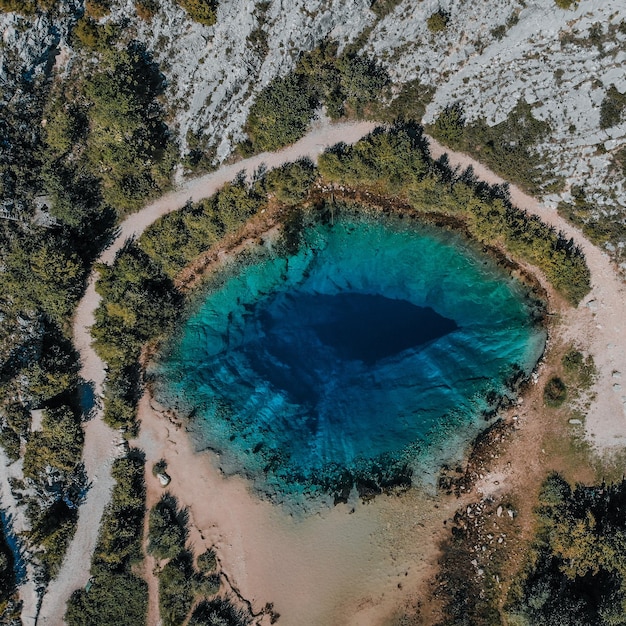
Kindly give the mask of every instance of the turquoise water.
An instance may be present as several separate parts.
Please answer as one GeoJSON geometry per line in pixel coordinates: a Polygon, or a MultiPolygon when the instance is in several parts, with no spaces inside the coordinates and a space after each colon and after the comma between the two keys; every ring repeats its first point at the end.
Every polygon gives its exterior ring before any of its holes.
{"type": "Polygon", "coordinates": [[[546,334],[536,321],[537,313],[524,288],[457,235],[393,220],[344,215],[331,225],[318,223],[306,228],[298,253],[284,258],[266,248],[224,270],[209,287],[154,370],[157,396],[162,403],[194,417],[190,422],[199,446],[219,450],[225,470],[247,474],[259,487],[275,494],[328,492],[340,498],[355,484],[365,490],[408,481],[423,469],[433,455],[455,458],[461,454],[463,442],[485,425],[484,415],[496,395],[511,395],[510,379],[532,370],[543,349],[546,334]]]}

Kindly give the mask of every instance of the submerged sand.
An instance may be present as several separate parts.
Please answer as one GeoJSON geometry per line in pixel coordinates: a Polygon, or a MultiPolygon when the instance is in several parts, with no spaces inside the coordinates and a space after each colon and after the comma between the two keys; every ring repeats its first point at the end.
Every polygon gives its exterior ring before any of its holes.
{"type": "MultiPolygon", "coordinates": [[[[168,489],[190,513],[190,542],[196,554],[215,546],[224,573],[257,613],[269,602],[273,604],[283,626],[317,626],[329,624],[362,626],[384,624],[394,611],[411,602],[415,589],[433,574],[439,540],[443,537],[442,520],[451,515],[459,503],[455,498],[446,503],[416,488],[398,495],[380,496],[366,504],[354,497],[349,503],[321,510],[311,515],[293,515],[288,508],[262,500],[252,492],[246,480],[239,476],[225,477],[219,469],[219,455],[212,452],[197,453],[182,423],[164,415],[146,394],[140,404],[141,433],[137,443],[146,453],[148,465],[165,458],[172,481],[168,489]]],[[[156,503],[164,491],[156,478],[148,476],[148,507],[156,503]]],[[[259,618],[260,623],[269,624],[269,616],[259,618]]]]}

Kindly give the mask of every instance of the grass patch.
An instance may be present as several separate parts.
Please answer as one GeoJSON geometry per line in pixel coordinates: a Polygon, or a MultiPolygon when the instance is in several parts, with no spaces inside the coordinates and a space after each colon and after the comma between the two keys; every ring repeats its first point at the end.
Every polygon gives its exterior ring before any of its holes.
{"type": "Polygon", "coordinates": [[[543,396],[545,405],[556,409],[561,406],[567,397],[567,386],[560,377],[552,376],[545,385],[543,396]]]}

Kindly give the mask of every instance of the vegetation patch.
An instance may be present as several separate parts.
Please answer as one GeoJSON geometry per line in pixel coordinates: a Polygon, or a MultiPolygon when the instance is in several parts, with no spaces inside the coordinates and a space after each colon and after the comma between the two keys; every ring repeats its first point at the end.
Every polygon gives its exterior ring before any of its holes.
{"type": "Polygon", "coordinates": [[[544,401],[546,405],[555,408],[560,407],[564,402],[567,397],[567,387],[561,378],[554,376],[549,379],[544,388],[544,401]]]}
{"type": "Polygon", "coordinates": [[[248,613],[234,604],[229,598],[215,598],[214,600],[201,602],[194,611],[189,622],[189,626],[214,626],[218,625],[231,626],[247,626],[252,623],[248,613]]]}
{"type": "Polygon", "coordinates": [[[0,525],[0,621],[10,616],[6,615],[11,612],[11,601],[16,590],[16,580],[14,568],[14,558],[10,548],[7,542],[3,525],[0,525]]]}
{"type": "Polygon", "coordinates": [[[454,149],[469,153],[485,164],[505,179],[514,183],[533,195],[559,190],[562,183],[551,174],[554,169],[544,156],[539,153],[535,146],[550,134],[550,125],[545,121],[540,121],[533,116],[531,106],[521,99],[504,121],[491,127],[482,119],[468,124],[465,119],[462,106],[458,104],[450,105],[443,110],[435,122],[427,128],[435,138],[454,149]]]}
{"type": "Polygon", "coordinates": [[[602,210],[593,202],[587,199],[587,190],[581,186],[573,186],[571,191],[572,195],[572,202],[560,201],[556,209],[560,215],[582,230],[583,234],[593,243],[600,247],[605,248],[608,243],[613,245],[622,243],[622,246],[617,245],[611,255],[618,261],[626,257],[626,218],[608,206],[602,210]]]}
{"type": "Polygon", "coordinates": [[[132,565],[142,560],[141,543],[145,508],[144,458],[137,450],[131,450],[128,456],[114,462],[112,475],[116,482],[111,499],[105,510],[102,520],[98,539],[92,560],[90,584],[86,588],[75,591],[68,602],[65,620],[69,626],[140,626],[146,623],[147,607],[147,583],[132,573],[132,565]]]}
{"type": "Polygon", "coordinates": [[[369,9],[375,13],[379,20],[383,18],[390,13],[400,4],[402,0],[373,0],[369,9]]]}
{"type": "Polygon", "coordinates": [[[626,612],[626,567],[623,562],[626,554],[623,548],[626,531],[624,511],[626,506],[626,482],[590,486],[578,485],[573,489],[559,474],[552,473],[542,485],[537,512],[538,531],[523,574],[519,583],[511,592],[507,609],[511,622],[523,626],[534,624],[558,624],[562,626],[611,625],[623,623],[626,612]]]}
{"type": "Polygon", "coordinates": [[[426,107],[432,100],[435,91],[431,86],[422,85],[417,78],[402,85],[399,92],[393,97],[379,99],[369,104],[365,112],[365,117],[372,120],[393,123],[399,120],[414,120],[419,122],[424,115],[426,107]]]}
{"type": "Polygon", "coordinates": [[[178,509],[178,504],[175,498],[168,494],[164,494],[160,501],[151,509],[149,519],[148,552],[159,559],[172,559],[178,556],[184,549],[187,537],[187,527],[186,512],[178,509]]]}
{"type": "Polygon", "coordinates": [[[158,571],[160,616],[164,626],[175,626],[184,623],[194,605],[214,597],[220,589],[220,578],[217,572],[217,559],[214,551],[209,549],[198,557],[196,567],[193,562],[193,556],[185,547],[188,534],[188,520],[186,511],[179,508],[177,499],[166,493],[159,502],[151,509],[149,519],[149,542],[148,551],[158,559],[167,561],[158,571]]]}
{"type": "Polygon", "coordinates": [[[218,3],[216,0],[177,0],[178,4],[186,11],[191,19],[206,26],[210,26],[214,24],[216,20],[216,14],[218,3]]]}
{"type": "Polygon", "coordinates": [[[605,129],[618,125],[622,120],[624,111],[626,110],[626,94],[621,94],[613,84],[607,91],[600,108],[600,128],[605,129]]]}
{"type": "Polygon", "coordinates": [[[245,155],[266,150],[273,150],[296,141],[305,134],[318,106],[323,103],[329,116],[335,120],[349,113],[359,116],[363,116],[366,105],[377,98],[388,81],[387,73],[368,57],[349,51],[339,54],[337,43],[327,42],[314,50],[301,55],[293,71],[285,77],[277,77],[262,89],[251,108],[245,129],[250,139],[240,147],[245,155]]]}
{"type": "Polygon", "coordinates": [[[0,11],[9,13],[10,12],[15,12],[27,16],[34,15],[37,11],[46,12],[56,9],[59,3],[59,0],[0,0],[0,11]]]}
{"type": "Polygon", "coordinates": [[[438,33],[443,31],[447,28],[450,18],[449,13],[441,9],[430,15],[427,20],[427,26],[429,31],[433,33],[438,33]]]}

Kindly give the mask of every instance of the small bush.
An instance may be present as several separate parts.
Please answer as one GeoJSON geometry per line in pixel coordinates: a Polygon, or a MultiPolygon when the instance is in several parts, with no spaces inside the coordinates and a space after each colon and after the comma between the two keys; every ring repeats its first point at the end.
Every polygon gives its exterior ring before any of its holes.
{"type": "Polygon", "coordinates": [[[37,9],[37,2],[34,0],[0,0],[0,12],[15,12],[24,15],[31,15],[35,13],[37,9]]]}
{"type": "Polygon", "coordinates": [[[160,559],[172,559],[178,556],[184,549],[187,536],[186,525],[181,523],[181,516],[184,520],[184,513],[178,510],[177,500],[169,494],[164,494],[159,502],[151,509],[149,519],[149,539],[148,552],[160,559]]]}
{"type": "Polygon", "coordinates": [[[159,575],[159,600],[160,614],[163,626],[177,626],[183,623],[192,606],[194,598],[194,574],[191,554],[185,551],[167,563],[159,575]]]}
{"type": "Polygon", "coordinates": [[[544,389],[544,401],[546,405],[555,408],[561,406],[567,397],[567,388],[564,382],[560,378],[555,376],[548,381],[544,389]]]}
{"type": "Polygon", "coordinates": [[[217,560],[215,551],[212,549],[208,549],[202,554],[198,556],[197,561],[197,568],[200,573],[206,575],[211,574],[215,572],[217,568],[217,560]]]}
{"type": "Polygon", "coordinates": [[[135,3],[135,7],[137,14],[142,20],[146,21],[150,21],[154,16],[159,9],[159,5],[157,0],[137,0],[135,3]]]}
{"type": "Polygon", "coordinates": [[[447,28],[449,21],[450,17],[448,13],[441,9],[431,15],[427,20],[427,26],[430,32],[437,33],[443,31],[447,28]]]}
{"type": "Polygon", "coordinates": [[[178,2],[183,9],[188,13],[192,20],[204,25],[209,26],[213,25],[216,20],[216,16],[217,2],[214,0],[178,0],[178,2]]]}
{"type": "Polygon", "coordinates": [[[109,0],[86,0],[85,7],[85,14],[96,19],[100,19],[109,14],[110,12],[110,4],[109,0]]]}
{"type": "Polygon", "coordinates": [[[117,573],[101,572],[92,578],[91,585],[88,592],[84,589],[75,590],[68,602],[65,620],[68,626],[141,626],[146,624],[147,608],[147,585],[144,580],[129,573],[117,573]]]}
{"type": "Polygon", "coordinates": [[[14,591],[16,582],[14,568],[14,557],[6,540],[3,528],[0,525],[0,609],[14,591]]]}
{"type": "Polygon", "coordinates": [[[614,162],[623,177],[626,178],[626,148],[623,148],[615,153],[615,157],[614,162]]]}
{"type": "Polygon", "coordinates": [[[464,116],[462,108],[459,104],[453,104],[445,107],[438,117],[434,124],[436,137],[444,142],[454,146],[458,145],[459,141],[462,139],[465,122],[464,116]]]}
{"type": "Polygon", "coordinates": [[[242,610],[238,608],[227,598],[217,598],[210,601],[205,601],[199,604],[194,611],[189,622],[189,626],[246,626],[251,624],[250,616],[242,610]]]}
{"type": "Polygon", "coordinates": [[[572,5],[576,5],[575,4],[574,0],[555,0],[555,3],[559,8],[567,10],[572,8],[572,5]]]}
{"type": "Polygon", "coordinates": [[[272,80],[268,86],[262,90],[251,108],[246,127],[246,131],[249,135],[253,144],[258,151],[273,150],[296,141],[305,135],[318,103],[317,99],[305,80],[298,76],[291,74],[285,77],[278,77],[272,80]]]}
{"type": "Polygon", "coordinates": [[[156,476],[161,473],[161,474],[165,472],[167,468],[167,462],[163,459],[161,459],[153,465],[152,472],[153,476],[157,477],[156,476]]]}
{"type": "Polygon", "coordinates": [[[605,129],[618,125],[621,121],[623,113],[626,108],[626,94],[620,93],[614,85],[610,86],[601,104],[600,113],[600,128],[605,129]]]}
{"type": "Polygon", "coordinates": [[[567,376],[567,383],[575,385],[580,389],[588,389],[593,384],[596,374],[596,369],[592,355],[585,356],[575,348],[572,348],[563,356],[562,361],[564,371],[567,376]]]}

